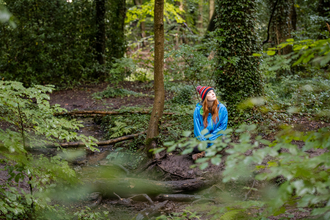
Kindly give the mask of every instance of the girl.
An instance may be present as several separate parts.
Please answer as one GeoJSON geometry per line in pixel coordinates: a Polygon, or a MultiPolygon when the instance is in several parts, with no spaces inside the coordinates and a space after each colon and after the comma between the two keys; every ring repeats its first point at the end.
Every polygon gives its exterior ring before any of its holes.
{"type": "MultiPolygon", "coordinates": [[[[198,86],[196,89],[201,96],[202,102],[197,104],[194,113],[194,133],[198,140],[203,141],[213,141],[223,134],[218,134],[221,130],[226,130],[227,126],[228,119],[228,115],[226,107],[217,100],[216,96],[212,87],[203,86],[198,86]],[[200,133],[205,129],[208,131],[204,135],[200,133]]],[[[205,152],[198,151],[198,145],[194,149],[193,159],[195,160],[205,155],[205,152]]],[[[208,147],[213,144],[209,143],[208,147]]]]}

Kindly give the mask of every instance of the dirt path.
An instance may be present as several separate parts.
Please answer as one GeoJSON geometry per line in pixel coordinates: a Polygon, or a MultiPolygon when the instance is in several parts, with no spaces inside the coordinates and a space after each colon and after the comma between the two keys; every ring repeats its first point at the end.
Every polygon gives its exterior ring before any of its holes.
{"type": "MultiPolygon", "coordinates": [[[[93,99],[92,95],[96,92],[100,92],[107,88],[108,83],[102,83],[104,84],[92,85],[88,85],[82,86],[72,89],[58,91],[54,91],[50,96],[50,105],[58,104],[62,107],[70,111],[75,109],[78,110],[101,110],[118,109],[122,107],[136,106],[140,106],[151,107],[153,103],[153,98],[149,97],[136,97],[132,96],[128,97],[110,98],[99,100],[93,99]]],[[[122,82],[119,87],[140,93],[148,94],[152,94],[153,90],[152,87],[152,83],[128,82],[122,82]]]]}

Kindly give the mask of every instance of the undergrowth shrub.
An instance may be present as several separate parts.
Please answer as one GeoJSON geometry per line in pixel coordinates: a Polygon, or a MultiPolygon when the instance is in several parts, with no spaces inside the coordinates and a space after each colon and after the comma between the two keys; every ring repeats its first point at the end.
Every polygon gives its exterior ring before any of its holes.
{"type": "MultiPolygon", "coordinates": [[[[203,44],[196,45],[192,46],[192,45],[183,44],[177,49],[172,48],[167,50],[168,51],[165,55],[165,59],[167,59],[168,71],[173,74],[164,73],[173,80],[184,80],[189,82],[194,85],[196,82],[204,80],[205,81],[211,79],[214,72],[215,67],[215,63],[213,59],[207,59],[209,58],[203,54],[204,50],[200,50],[203,46],[203,44]]],[[[208,47],[209,52],[213,48],[208,47]]]]}
{"type": "Polygon", "coordinates": [[[311,209],[311,215],[320,219],[328,219],[330,216],[330,205],[328,202],[330,198],[329,177],[330,164],[328,159],[330,155],[329,151],[330,147],[330,128],[323,128],[317,131],[306,132],[299,132],[294,130],[290,127],[285,128],[275,136],[275,140],[271,142],[255,134],[257,125],[243,125],[234,131],[239,137],[238,141],[233,141],[232,129],[220,132],[225,135],[224,139],[219,138],[213,141],[205,141],[201,142],[196,139],[187,138],[191,132],[183,132],[184,138],[175,143],[173,142],[165,143],[166,148],[161,148],[155,151],[156,153],[166,149],[169,153],[179,147],[183,150],[182,154],[186,154],[191,153],[194,147],[198,144],[199,149],[206,152],[206,156],[195,161],[198,167],[203,170],[210,164],[219,165],[224,158],[219,153],[225,150],[228,155],[225,160],[226,165],[223,174],[223,182],[228,182],[249,179],[254,179],[254,181],[270,181],[279,176],[282,178],[280,185],[276,187],[265,188],[264,193],[258,192],[261,201],[254,200],[255,198],[248,200],[244,194],[239,198],[235,198],[235,203],[229,204],[227,211],[218,217],[223,218],[234,213],[231,211],[236,210],[237,214],[241,211],[245,212],[257,204],[259,204],[259,212],[251,215],[251,218],[256,217],[265,218],[282,214],[294,209],[311,209]],[[324,149],[323,153],[311,156],[309,152],[324,149]],[[305,143],[301,148],[292,141],[300,141],[305,143]],[[207,143],[212,143],[213,145],[207,148],[207,143]]]}
{"type": "MultiPolygon", "coordinates": [[[[105,133],[105,139],[110,139],[127,135],[132,134],[143,132],[147,130],[150,117],[150,114],[125,114],[125,110],[139,111],[137,110],[145,111],[145,109],[141,109],[136,107],[127,108],[121,109],[123,115],[112,115],[106,116],[102,118],[101,125],[105,133]]],[[[193,130],[193,119],[192,117],[194,109],[194,105],[185,105],[175,104],[168,102],[165,106],[165,112],[176,113],[173,115],[163,115],[161,120],[160,131],[160,140],[164,142],[164,141],[168,141],[177,140],[181,138],[181,134],[182,130],[193,130]]],[[[140,135],[139,137],[134,139],[129,145],[131,149],[137,149],[139,146],[144,145],[145,138],[144,135],[140,135]]],[[[119,142],[118,145],[122,145],[119,142]]]]}
{"type": "Polygon", "coordinates": [[[321,110],[330,109],[330,103],[329,99],[330,95],[330,81],[326,79],[319,78],[303,79],[297,76],[284,77],[282,81],[276,83],[268,84],[265,88],[265,92],[268,99],[273,105],[277,105],[279,109],[296,108],[296,111],[311,113],[316,113],[321,110]]]}
{"type": "Polygon", "coordinates": [[[189,85],[187,85],[182,87],[172,86],[171,91],[174,91],[174,96],[172,100],[170,101],[173,103],[179,104],[186,105],[192,104],[192,96],[194,95],[195,91],[194,87],[189,85]]]}
{"type": "Polygon", "coordinates": [[[64,118],[57,118],[53,114],[67,111],[58,105],[50,106],[48,93],[52,92],[53,86],[41,86],[37,85],[29,88],[25,88],[22,83],[9,81],[0,81],[0,129],[1,163],[5,164],[4,169],[9,176],[0,187],[0,216],[9,219],[24,219],[28,214],[31,219],[39,210],[51,208],[51,192],[56,191],[56,187],[65,188],[73,185],[78,182],[75,171],[69,165],[65,158],[66,152],[64,149],[62,153],[51,157],[47,157],[42,154],[35,156],[28,149],[40,148],[44,148],[49,145],[58,147],[58,151],[61,149],[59,144],[63,141],[83,141],[89,149],[93,151],[98,150],[92,146],[97,139],[78,134],[74,131],[82,127],[79,121],[73,120],[69,121],[64,118]],[[20,183],[28,183],[30,187],[30,191],[18,190],[20,183]]]}

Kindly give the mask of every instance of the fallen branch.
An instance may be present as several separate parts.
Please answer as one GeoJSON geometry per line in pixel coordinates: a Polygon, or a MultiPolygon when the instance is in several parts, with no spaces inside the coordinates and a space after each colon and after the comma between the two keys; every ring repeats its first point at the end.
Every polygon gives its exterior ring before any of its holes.
{"type": "Polygon", "coordinates": [[[100,178],[96,179],[87,179],[84,181],[86,185],[89,185],[92,192],[102,192],[102,195],[109,197],[113,197],[113,192],[116,192],[123,197],[129,197],[133,195],[140,194],[147,194],[150,196],[156,196],[160,194],[167,194],[187,192],[192,192],[203,189],[207,187],[212,184],[211,181],[203,180],[199,178],[186,180],[174,181],[157,181],[145,179],[133,178],[121,178],[111,179],[100,178]]]}
{"type": "MultiPolygon", "coordinates": [[[[54,116],[66,115],[77,116],[83,116],[90,115],[94,116],[99,115],[114,115],[131,114],[151,114],[151,112],[149,111],[125,111],[121,112],[117,111],[106,111],[88,110],[84,110],[82,111],[77,111],[67,112],[55,113],[54,116]]],[[[164,112],[163,115],[174,115],[177,113],[169,112],[164,112]]]]}
{"type": "MultiPolygon", "coordinates": [[[[108,145],[112,144],[126,140],[134,138],[139,136],[145,133],[147,131],[135,134],[124,136],[117,138],[109,140],[97,142],[95,143],[100,146],[103,145],[108,145]]],[[[83,142],[68,142],[66,143],[59,144],[64,148],[73,147],[85,146],[85,143],[83,142]]]]}

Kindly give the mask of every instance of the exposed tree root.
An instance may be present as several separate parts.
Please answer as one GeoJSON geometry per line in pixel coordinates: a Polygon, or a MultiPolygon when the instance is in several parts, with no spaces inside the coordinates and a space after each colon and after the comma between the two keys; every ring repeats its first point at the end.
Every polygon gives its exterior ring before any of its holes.
{"type": "Polygon", "coordinates": [[[98,206],[101,202],[103,198],[101,194],[98,194],[97,200],[88,206],[91,208],[94,208],[98,206]]]}
{"type": "Polygon", "coordinates": [[[136,220],[151,219],[149,218],[155,216],[159,214],[161,209],[165,207],[165,206],[168,202],[169,201],[165,201],[157,204],[144,209],[138,213],[135,217],[132,218],[132,220],[136,220]]]}
{"type": "Polygon", "coordinates": [[[157,168],[158,167],[165,172],[171,174],[171,175],[179,177],[183,179],[193,179],[195,178],[186,177],[179,174],[173,173],[169,171],[168,171],[159,164],[156,164],[157,168]]]}

